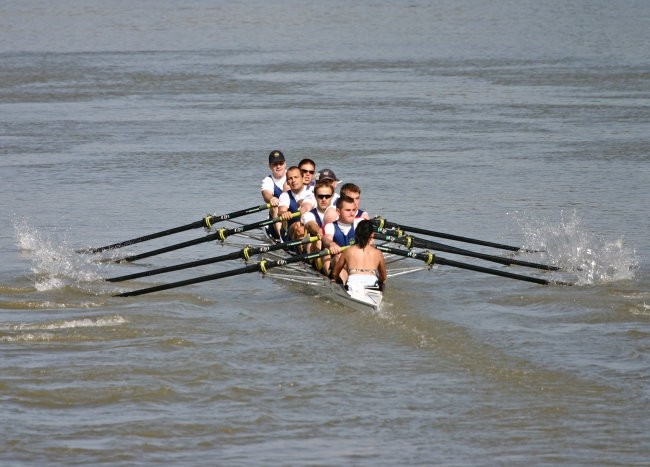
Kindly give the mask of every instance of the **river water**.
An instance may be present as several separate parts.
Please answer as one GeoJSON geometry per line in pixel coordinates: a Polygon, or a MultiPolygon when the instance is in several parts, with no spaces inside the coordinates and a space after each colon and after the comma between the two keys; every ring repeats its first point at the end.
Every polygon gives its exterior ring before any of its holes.
{"type": "MultiPolygon", "coordinates": [[[[648,210],[650,173],[650,3],[643,1],[408,1],[139,2],[62,0],[57,2],[9,1],[0,2],[0,370],[1,464],[222,465],[648,465],[650,454],[650,251],[648,210]],[[547,273],[516,266],[505,271],[575,282],[576,286],[546,286],[445,266],[391,279],[381,312],[355,312],[306,290],[254,273],[133,298],[113,298],[114,293],[240,267],[240,262],[223,263],[118,284],[101,279],[233,251],[213,241],[126,265],[103,260],[112,256],[80,254],[75,249],[108,244],[259,204],[268,152],[281,148],[291,163],[308,156],[362,187],[362,205],[371,213],[403,224],[545,251],[521,258],[560,265],[566,272],[547,273]]],[[[204,235],[191,231],[119,250],[119,254],[136,253],[204,235]]],[[[465,244],[455,245],[493,254],[507,253],[465,244]]],[[[479,264],[476,260],[440,253],[446,258],[479,264]]],[[[246,223],[264,219],[256,214],[240,219],[246,223]]]]}

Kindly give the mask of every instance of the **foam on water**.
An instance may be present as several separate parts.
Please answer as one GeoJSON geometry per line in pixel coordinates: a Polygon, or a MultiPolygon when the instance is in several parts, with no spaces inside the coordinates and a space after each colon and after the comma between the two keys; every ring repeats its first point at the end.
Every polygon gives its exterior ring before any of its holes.
{"type": "Polygon", "coordinates": [[[611,240],[595,234],[589,231],[575,212],[568,215],[561,211],[559,221],[525,218],[519,213],[515,213],[514,217],[523,232],[525,240],[524,247],[531,250],[542,250],[547,262],[558,265],[565,270],[570,271],[576,276],[578,285],[593,285],[634,279],[635,273],[639,266],[639,259],[632,248],[626,245],[623,238],[611,240]]]}
{"type": "Polygon", "coordinates": [[[128,323],[126,319],[119,315],[94,318],[85,318],[62,320],[48,320],[40,322],[22,323],[0,323],[0,343],[19,343],[42,342],[60,341],[69,339],[69,331],[85,328],[100,328],[121,326],[128,323]]]}
{"type": "Polygon", "coordinates": [[[31,323],[0,324],[0,331],[48,331],[79,328],[102,327],[108,327],[126,324],[128,321],[120,315],[115,315],[110,317],[90,318],[86,318],[67,320],[59,320],[31,323]]]}
{"type": "Polygon", "coordinates": [[[91,282],[101,280],[97,265],[90,262],[88,257],[76,253],[65,245],[65,241],[59,241],[55,240],[29,225],[26,219],[15,219],[14,226],[18,246],[25,252],[29,252],[33,262],[32,271],[35,275],[35,288],[40,291],[59,289],[71,284],[77,285],[83,282],[91,282]]]}

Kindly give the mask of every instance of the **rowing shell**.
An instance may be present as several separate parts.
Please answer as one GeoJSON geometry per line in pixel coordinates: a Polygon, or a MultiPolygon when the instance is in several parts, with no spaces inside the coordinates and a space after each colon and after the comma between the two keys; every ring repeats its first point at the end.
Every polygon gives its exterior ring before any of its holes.
{"type": "MultiPolygon", "coordinates": [[[[357,311],[379,311],[384,300],[384,292],[377,287],[366,287],[360,290],[351,290],[344,285],[333,281],[316,270],[309,263],[298,262],[268,271],[266,275],[277,280],[302,285],[316,291],[319,295],[357,311]]],[[[399,263],[405,258],[384,253],[389,278],[422,270],[428,268],[419,266],[415,267],[399,267],[399,263]]],[[[271,260],[279,260],[291,257],[291,253],[283,250],[264,253],[264,257],[271,260]]],[[[261,234],[246,234],[251,239],[272,244],[273,240],[262,231],[261,234]]]]}

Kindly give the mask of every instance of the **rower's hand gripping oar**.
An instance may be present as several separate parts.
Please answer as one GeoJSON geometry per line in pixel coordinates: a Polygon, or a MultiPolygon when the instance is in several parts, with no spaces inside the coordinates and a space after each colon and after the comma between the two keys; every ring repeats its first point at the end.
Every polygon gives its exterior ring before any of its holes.
{"type": "Polygon", "coordinates": [[[233,276],[257,271],[265,273],[271,268],[283,266],[302,261],[309,261],[324,256],[330,255],[330,252],[327,248],[318,252],[294,256],[284,259],[274,260],[266,260],[237,269],[198,277],[176,282],[122,293],[113,296],[122,297],[135,296],[184,286],[233,276]]]}
{"type": "Polygon", "coordinates": [[[485,254],[455,247],[424,239],[407,235],[402,235],[401,231],[392,232],[385,229],[381,229],[375,234],[375,238],[396,243],[400,243],[404,245],[408,248],[414,247],[423,248],[440,251],[477,258],[506,265],[515,265],[529,267],[543,270],[556,271],[561,269],[556,266],[543,264],[492,255],[485,254]],[[387,233],[394,233],[398,235],[390,235],[387,233]]]}
{"type": "Polygon", "coordinates": [[[570,283],[559,281],[552,281],[544,279],[522,275],[500,270],[482,267],[476,265],[449,260],[435,255],[429,252],[416,252],[389,247],[385,245],[378,245],[375,247],[381,251],[419,260],[425,261],[428,266],[435,264],[446,265],[463,269],[471,270],[513,279],[545,285],[555,284],[558,285],[574,285],[570,283]]]}
{"type": "Polygon", "coordinates": [[[108,250],[121,248],[130,245],[181,232],[197,228],[211,228],[214,223],[243,216],[261,211],[270,207],[269,203],[221,215],[207,215],[201,220],[188,224],[162,231],[143,236],[101,247],[76,250],[77,253],[97,253],[108,250]]]}
{"type": "Polygon", "coordinates": [[[508,245],[487,241],[476,239],[419,228],[407,226],[388,221],[380,217],[375,217],[371,222],[381,230],[385,228],[397,229],[414,233],[462,242],[469,243],[500,249],[519,252],[538,253],[541,251],[530,250],[524,249],[520,247],[508,245]]]}
{"type": "MultiPolygon", "coordinates": [[[[222,228],[216,232],[200,238],[179,243],[140,254],[128,256],[114,261],[117,262],[123,262],[121,261],[132,262],[144,258],[187,247],[214,240],[224,241],[228,237],[235,234],[251,230],[278,222],[284,219],[280,216],[272,219],[268,219],[250,224],[228,229],[222,228]]],[[[292,213],[291,218],[300,216],[300,212],[292,213]]]]}
{"type": "Polygon", "coordinates": [[[178,270],[224,261],[241,258],[247,261],[254,255],[271,251],[281,250],[314,242],[318,240],[317,236],[307,237],[302,239],[284,243],[279,243],[257,247],[248,246],[238,251],[223,255],[204,259],[152,270],[104,279],[110,282],[117,282],[155,275],[178,270]]]}

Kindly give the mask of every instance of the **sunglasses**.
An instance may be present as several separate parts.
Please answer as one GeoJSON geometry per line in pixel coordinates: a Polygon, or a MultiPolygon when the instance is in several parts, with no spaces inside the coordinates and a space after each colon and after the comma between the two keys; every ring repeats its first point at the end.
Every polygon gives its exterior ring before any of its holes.
{"type": "Polygon", "coordinates": [[[329,199],[334,195],[330,194],[316,194],[316,197],[320,199],[329,199]]]}
{"type": "Polygon", "coordinates": [[[301,173],[306,174],[304,173],[308,173],[312,175],[315,174],[315,170],[313,170],[301,169],[301,173]]]}

